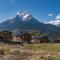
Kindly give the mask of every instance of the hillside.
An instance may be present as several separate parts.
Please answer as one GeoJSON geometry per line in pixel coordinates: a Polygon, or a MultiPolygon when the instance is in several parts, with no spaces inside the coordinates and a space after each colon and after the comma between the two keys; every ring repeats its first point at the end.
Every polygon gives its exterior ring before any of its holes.
{"type": "Polygon", "coordinates": [[[26,30],[30,31],[34,30],[42,32],[44,32],[47,33],[45,32],[51,33],[57,31],[55,32],[60,32],[60,28],[59,30],[56,26],[48,24],[43,24],[45,23],[40,22],[32,16],[29,12],[25,12],[23,13],[17,12],[15,17],[12,18],[7,20],[0,24],[0,29],[5,30],[14,31],[15,32],[28,31],[26,30]]]}

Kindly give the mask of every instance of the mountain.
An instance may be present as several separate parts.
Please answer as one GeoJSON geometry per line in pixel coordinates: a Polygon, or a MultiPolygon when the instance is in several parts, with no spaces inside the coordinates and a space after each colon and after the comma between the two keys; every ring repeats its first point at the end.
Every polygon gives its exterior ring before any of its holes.
{"type": "Polygon", "coordinates": [[[31,30],[38,31],[46,32],[50,33],[55,32],[59,32],[60,31],[56,26],[49,24],[45,24],[41,22],[40,22],[36,19],[28,12],[24,12],[22,13],[18,11],[16,14],[16,16],[12,18],[7,20],[0,24],[0,29],[4,30],[15,31],[13,32],[20,31],[28,31],[26,30],[33,31],[31,30]]]}

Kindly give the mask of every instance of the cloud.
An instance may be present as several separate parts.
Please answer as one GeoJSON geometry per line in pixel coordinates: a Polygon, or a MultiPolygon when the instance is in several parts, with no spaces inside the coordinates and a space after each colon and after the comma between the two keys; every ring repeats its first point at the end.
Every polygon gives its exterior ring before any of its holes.
{"type": "Polygon", "coordinates": [[[47,23],[49,24],[56,25],[56,26],[60,24],[60,20],[53,20],[47,23]]]}
{"type": "Polygon", "coordinates": [[[56,16],[55,19],[48,22],[46,23],[49,24],[56,25],[56,26],[60,25],[60,14],[56,16]]]}
{"type": "Polygon", "coordinates": [[[50,16],[50,17],[54,15],[53,13],[49,13],[48,16],[50,16]]]}
{"type": "Polygon", "coordinates": [[[56,16],[56,19],[60,19],[60,14],[56,16]]]}

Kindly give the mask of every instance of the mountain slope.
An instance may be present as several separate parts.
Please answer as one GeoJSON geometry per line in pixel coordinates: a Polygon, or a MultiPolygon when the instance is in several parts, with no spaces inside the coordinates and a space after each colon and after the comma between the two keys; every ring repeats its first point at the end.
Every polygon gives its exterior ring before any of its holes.
{"type": "Polygon", "coordinates": [[[23,13],[17,12],[16,16],[11,19],[9,19],[4,22],[0,24],[0,29],[12,31],[22,31],[31,30],[35,30],[44,32],[48,32],[51,33],[55,31],[59,32],[59,30],[56,26],[48,24],[43,24],[45,23],[40,22],[36,19],[33,17],[32,16],[30,13],[26,12],[23,13]]]}

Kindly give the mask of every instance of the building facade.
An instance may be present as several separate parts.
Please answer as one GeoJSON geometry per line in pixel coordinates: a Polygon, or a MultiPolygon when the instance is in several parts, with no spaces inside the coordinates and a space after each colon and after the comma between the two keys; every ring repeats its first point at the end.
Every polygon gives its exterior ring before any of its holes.
{"type": "Polygon", "coordinates": [[[3,30],[4,31],[0,31],[0,40],[12,40],[13,36],[12,38],[12,32],[3,30]]]}

